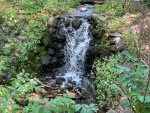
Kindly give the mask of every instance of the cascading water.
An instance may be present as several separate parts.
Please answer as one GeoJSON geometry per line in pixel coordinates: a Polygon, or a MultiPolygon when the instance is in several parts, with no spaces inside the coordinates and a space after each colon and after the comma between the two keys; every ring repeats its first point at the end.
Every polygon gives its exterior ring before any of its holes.
{"type": "MultiPolygon", "coordinates": [[[[79,19],[83,22],[82,23],[78,29],[73,28],[72,24],[71,24],[67,27],[65,27],[65,24],[63,29],[64,29],[66,33],[66,44],[63,50],[65,55],[65,64],[61,69],[61,73],[60,71],[58,77],[62,76],[66,79],[66,83],[70,83],[68,82],[71,81],[75,82],[77,86],[81,85],[81,80],[85,79],[83,75],[85,75],[85,60],[87,49],[88,49],[91,38],[89,34],[90,30],[90,25],[88,21],[85,17],[91,15],[91,10],[89,10],[86,12],[80,12],[80,10],[77,10],[72,16],[68,17],[71,21],[76,17],[74,16],[79,16],[78,19],[79,19]]],[[[65,18],[67,18],[66,16],[65,18]]]]}
{"type": "MultiPolygon", "coordinates": [[[[64,50],[65,54],[65,59],[66,65],[63,67],[65,70],[66,71],[64,76],[67,80],[71,78],[74,81],[78,84],[80,83],[82,77],[81,76],[85,74],[84,65],[86,52],[89,46],[89,43],[91,39],[89,35],[89,28],[90,24],[86,21],[88,20],[82,20],[83,22],[78,30],[72,29],[74,30],[70,33],[67,32],[67,36],[66,45],[64,50]]],[[[72,27],[71,25],[70,27],[72,27]]]]}

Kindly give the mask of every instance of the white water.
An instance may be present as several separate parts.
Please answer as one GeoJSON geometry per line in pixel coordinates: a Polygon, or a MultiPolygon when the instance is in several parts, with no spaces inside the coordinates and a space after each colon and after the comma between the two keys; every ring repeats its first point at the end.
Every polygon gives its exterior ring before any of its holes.
{"type": "Polygon", "coordinates": [[[68,28],[65,28],[66,32],[67,31],[70,29],[72,29],[72,31],[66,33],[66,44],[63,51],[64,51],[65,55],[65,63],[66,63],[62,69],[63,69],[62,73],[60,73],[61,77],[63,75],[66,80],[67,83],[69,81],[67,80],[75,81],[77,85],[81,84],[81,79],[82,81],[83,76],[85,73],[84,67],[86,52],[89,46],[89,45],[91,38],[89,35],[89,29],[90,25],[87,20],[83,19],[81,20],[83,21],[79,29],[74,29],[71,24],[68,28]]]}

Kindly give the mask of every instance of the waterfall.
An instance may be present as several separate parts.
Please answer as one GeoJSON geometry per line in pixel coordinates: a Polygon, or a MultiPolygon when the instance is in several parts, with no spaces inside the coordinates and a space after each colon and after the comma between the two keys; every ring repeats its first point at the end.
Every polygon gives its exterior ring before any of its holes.
{"type": "Polygon", "coordinates": [[[86,53],[87,49],[88,49],[91,38],[89,35],[89,29],[90,25],[86,19],[82,18],[80,18],[82,21],[82,23],[78,29],[73,28],[71,23],[69,27],[64,27],[64,28],[66,32],[66,44],[63,50],[65,55],[65,64],[62,68],[63,71],[60,73],[58,74],[66,79],[66,82],[70,81],[68,80],[72,81],[77,82],[75,83],[79,85],[82,79],[83,79],[83,75],[85,74],[85,68],[84,70],[85,65],[85,61],[86,53]]]}
{"type": "Polygon", "coordinates": [[[77,11],[72,13],[72,15],[66,16],[64,17],[71,20],[71,24],[69,26],[65,26],[65,24],[62,18],[63,29],[65,32],[66,39],[66,43],[64,48],[63,51],[65,56],[65,60],[64,58],[65,65],[61,68],[57,77],[61,77],[65,78],[67,85],[70,81],[75,82],[75,84],[79,86],[79,85],[83,84],[81,83],[82,79],[85,83],[85,76],[84,76],[86,72],[85,69],[85,65],[86,53],[88,49],[90,41],[91,41],[91,36],[89,35],[90,30],[90,26],[91,26],[87,18],[88,17],[91,15],[91,9],[94,7],[89,5],[84,5],[86,6],[88,10],[85,12],[80,12],[80,8],[77,9],[77,11]],[[77,29],[73,27],[72,22],[75,18],[80,19],[78,20],[82,21],[82,22],[79,28],[77,29]]]}

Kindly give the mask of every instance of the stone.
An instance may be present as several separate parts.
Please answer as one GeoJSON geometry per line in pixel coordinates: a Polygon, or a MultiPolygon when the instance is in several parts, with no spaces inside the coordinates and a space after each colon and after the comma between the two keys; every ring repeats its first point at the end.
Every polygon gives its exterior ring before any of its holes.
{"type": "Polygon", "coordinates": [[[46,56],[42,56],[41,58],[43,66],[44,65],[48,65],[50,62],[51,57],[47,55],[46,56]]]}
{"type": "Polygon", "coordinates": [[[53,48],[49,48],[47,52],[50,56],[55,56],[56,52],[53,48]]]}
{"type": "Polygon", "coordinates": [[[82,20],[78,19],[80,18],[75,18],[72,22],[72,24],[73,28],[78,29],[82,23],[82,20]]]}
{"type": "Polygon", "coordinates": [[[56,84],[61,85],[63,84],[64,81],[65,83],[66,79],[62,77],[58,77],[60,78],[56,78],[56,84]]]}
{"type": "Polygon", "coordinates": [[[25,36],[18,36],[17,38],[20,40],[25,41],[29,41],[29,38],[25,36]]]}
{"type": "Polygon", "coordinates": [[[51,38],[49,37],[44,37],[42,41],[44,46],[46,47],[50,45],[51,43],[51,38]]]}
{"type": "Polygon", "coordinates": [[[49,25],[51,27],[56,28],[57,26],[58,20],[56,18],[52,17],[50,17],[49,22],[48,26],[49,25]]]}
{"type": "Polygon", "coordinates": [[[60,51],[63,47],[64,46],[60,43],[59,44],[58,42],[57,47],[60,51]]]}
{"type": "Polygon", "coordinates": [[[119,33],[110,33],[110,35],[108,36],[113,37],[121,37],[123,36],[119,33]]]}
{"type": "Polygon", "coordinates": [[[101,51],[99,51],[99,49],[97,47],[93,46],[89,46],[89,47],[87,51],[87,55],[92,55],[94,57],[100,56],[101,55],[101,51]]]}
{"type": "Polygon", "coordinates": [[[53,66],[56,62],[57,64],[57,58],[56,57],[52,57],[50,61],[50,62],[53,66]]]}
{"type": "Polygon", "coordinates": [[[65,37],[66,36],[66,32],[65,29],[61,28],[59,31],[59,35],[65,37]]]}
{"type": "Polygon", "coordinates": [[[83,12],[87,11],[87,8],[86,7],[82,7],[81,6],[80,11],[83,12]]]}
{"type": "Polygon", "coordinates": [[[122,45],[119,45],[117,48],[119,52],[121,52],[125,50],[126,50],[126,46],[122,45]]]}
{"type": "Polygon", "coordinates": [[[55,34],[56,33],[56,29],[51,27],[48,29],[49,36],[50,35],[55,34]]]}
{"type": "Polygon", "coordinates": [[[110,110],[105,113],[118,113],[112,109],[110,109],[110,110]]]}
{"type": "Polygon", "coordinates": [[[71,21],[72,20],[68,18],[64,18],[64,22],[66,27],[68,27],[70,25],[71,21]]]}
{"type": "Polygon", "coordinates": [[[65,42],[66,41],[66,37],[62,36],[59,35],[59,34],[55,34],[57,35],[53,36],[52,40],[58,42],[65,42]]]}

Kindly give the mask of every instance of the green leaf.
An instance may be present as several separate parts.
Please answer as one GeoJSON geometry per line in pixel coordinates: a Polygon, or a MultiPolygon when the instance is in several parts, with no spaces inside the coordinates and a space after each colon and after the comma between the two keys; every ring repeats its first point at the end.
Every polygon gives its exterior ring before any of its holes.
{"type": "Polygon", "coordinates": [[[42,108],[40,108],[39,113],[45,113],[44,109],[42,108]]]}
{"type": "Polygon", "coordinates": [[[91,108],[95,106],[95,104],[90,104],[89,107],[91,108]]]}
{"type": "Polygon", "coordinates": [[[86,108],[82,108],[80,112],[81,113],[87,113],[87,109],[86,108]]]}
{"type": "Polygon", "coordinates": [[[46,112],[47,113],[52,113],[51,110],[51,106],[50,105],[45,107],[46,109],[45,113],[46,112]]]}
{"type": "Polygon", "coordinates": [[[81,109],[81,105],[80,104],[76,104],[78,105],[75,105],[75,110],[76,112],[80,110],[81,109]]]}

